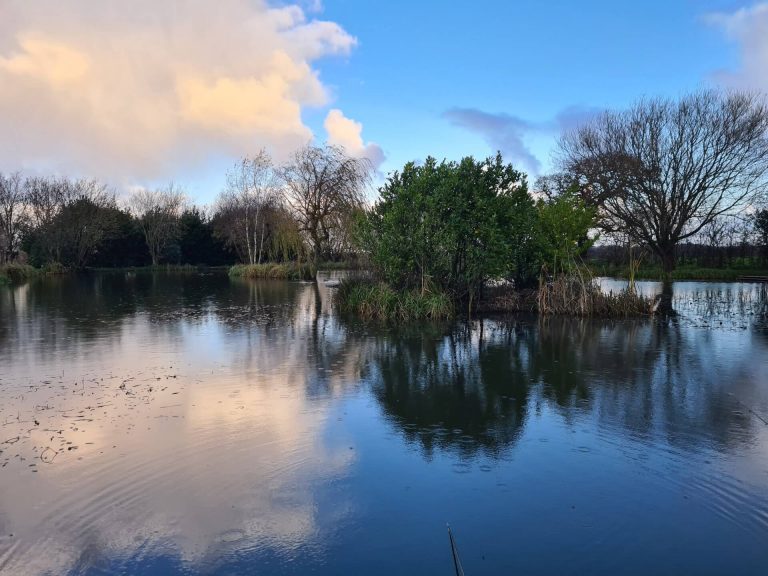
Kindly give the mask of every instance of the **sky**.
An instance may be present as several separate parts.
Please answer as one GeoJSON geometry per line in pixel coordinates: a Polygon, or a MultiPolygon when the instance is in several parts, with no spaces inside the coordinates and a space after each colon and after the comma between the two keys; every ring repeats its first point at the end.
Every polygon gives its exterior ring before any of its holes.
{"type": "Polygon", "coordinates": [[[123,191],[175,181],[196,201],[210,204],[224,185],[226,171],[237,158],[265,148],[281,163],[298,147],[311,141],[343,145],[351,155],[368,157],[377,168],[377,182],[409,161],[501,153],[532,179],[553,170],[557,136],[605,109],[623,109],[642,96],[677,96],[708,86],[768,91],[768,3],[729,0],[647,0],[640,2],[581,0],[366,1],[358,0],[131,0],[0,0],[0,170],[96,177],[123,191]]]}

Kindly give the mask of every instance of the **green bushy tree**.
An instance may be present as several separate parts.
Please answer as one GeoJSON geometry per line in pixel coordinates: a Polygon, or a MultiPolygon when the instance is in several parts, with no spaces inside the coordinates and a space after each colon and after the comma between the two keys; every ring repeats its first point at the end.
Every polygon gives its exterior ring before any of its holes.
{"type": "Polygon", "coordinates": [[[485,282],[492,278],[512,278],[518,281],[526,281],[536,273],[535,236],[536,207],[529,194],[525,177],[509,164],[504,164],[500,154],[482,161],[467,157],[458,162],[439,162],[430,157],[421,165],[407,163],[402,171],[393,173],[379,192],[381,198],[368,215],[361,228],[360,238],[375,270],[389,283],[398,289],[419,289],[423,292],[433,286],[448,292],[457,300],[477,298],[485,282]]]}
{"type": "Polygon", "coordinates": [[[549,267],[551,272],[556,273],[566,271],[574,264],[575,258],[590,248],[594,243],[595,239],[589,237],[589,230],[594,227],[597,214],[596,209],[587,205],[578,195],[576,189],[571,188],[558,195],[538,203],[538,228],[537,235],[542,261],[549,267]]]}

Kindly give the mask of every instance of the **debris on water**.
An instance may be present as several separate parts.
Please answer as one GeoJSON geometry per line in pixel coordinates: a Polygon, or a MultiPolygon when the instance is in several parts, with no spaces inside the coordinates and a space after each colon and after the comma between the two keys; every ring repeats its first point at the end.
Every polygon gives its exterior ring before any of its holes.
{"type": "Polygon", "coordinates": [[[245,538],[245,532],[240,529],[232,529],[234,530],[229,530],[221,534],[217,537],[217,540],[222,543],[232,543],[237,542],[245,538]]]}
{"type": "MultiPolygon", "coordinates": [[[[0,439],[0,448],[16,444],[20,453],[1,462],[0,467],[5,468],[9,463],[22,462],[29,457],[47,464],[58,464],[64,456],[76,451],[83,455],[76,458],[88,457],[92,448],[95,454],[103,453],[103,445],[87,436],[93,426],[101,428],[105,419],[125,422],[126,434],[136,427],[130,414],[142,405],[155,405],[157,400],[169,399],[169,395],[179,394],[180,386],[163,386],[161,391],[154,382],[158,380],[178,379],[178,374],[167,374],[162,370],[151,377],[152,384],[138,382],[141,372],[121,376],[112,374],[108,377],[97,374],[83,374],[71,379],[61,374],[36,381],[26,380],[17,384],[15,389],[24,393],[14,393],[14,382],[3,381],[3,401],[0,405],[0,426],[5,434],[0,439]],[[74,433],[86,441],[75,442],[69,435],[74,433]],[[84,405],[78,403],[81,397],[90,399],[84,405]],[[8,433],[15,427],[16,434],[8,433]],[[115,378],[119,384],[113,388],[115,378]]],[[[36,465],[28,465],[26,469],[36,472],[36,465]]],[[[183,406],[170,402],[160,403],[164,405],[183,406]]]]}
{"type": "Polygon", "coordinates": [[[40,458],[44,463],[48,464],[52,463],[58,454],[58,452],[50,447],[46,447],[46,449],[40,454],[40,458]]]}

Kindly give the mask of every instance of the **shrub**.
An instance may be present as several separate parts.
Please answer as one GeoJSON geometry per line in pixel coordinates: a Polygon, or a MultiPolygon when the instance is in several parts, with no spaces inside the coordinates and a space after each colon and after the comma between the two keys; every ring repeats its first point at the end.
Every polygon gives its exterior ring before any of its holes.
{"type": "Polygon", "coordinates": [[[0,265],[0,284],[5,284],[18,283],[26,281],[38,274],[38,270],[31,266],[25,264],[9,263],[11,264],[0,265]]]}

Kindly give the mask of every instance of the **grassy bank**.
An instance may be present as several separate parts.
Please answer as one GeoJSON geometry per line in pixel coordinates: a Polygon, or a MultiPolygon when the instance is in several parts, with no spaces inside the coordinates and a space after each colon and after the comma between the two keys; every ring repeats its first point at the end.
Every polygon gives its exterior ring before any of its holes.
{"type": "MultiPolygon", "coordinates": [[[[694,266],[679,266],[672,274],[672,280],[730,281],[735,281],[744,276],[768,276],[768,269],[754,268],[710,268],[694,266]]],[[[594,276],[602,276],[628,279],[629,273],[628,267],[596,263],[590,263],[589,268],[594,276]]],[[[664,277],[661,267],[646,266],[639,269],[635,275],[635,279],[654,280],[660,280],[664,277]]]]}
{"type": "Polygon", "coordinates": [[[307,280],[314,280],[316,273],[314,269],[308,264],[285,263],[264,263],[266,264],[246,265],[235,265],[229,269],[229,276],[238,278],[261,279],[307,280]]]}
{"type": "Polygon", "coordinates": [[[443,293],[421,293],[417,291],[397,291],[383,283],[358,279],[350,279],[342,282],[336,294],[336,302],[340,312],[355,315],[364,319],[393,321],[434,320],[452,318],[455,313],[454,305],[448,295],[443,293]]]}
{"type": "Polygon", "coordinates": [[[31,266],[24,264],[11,263],[9,264],[0,265],[0,285],[8,285],[12,283],[20,283],[28,280],[40,274],[40,271],[31,266]]]}

